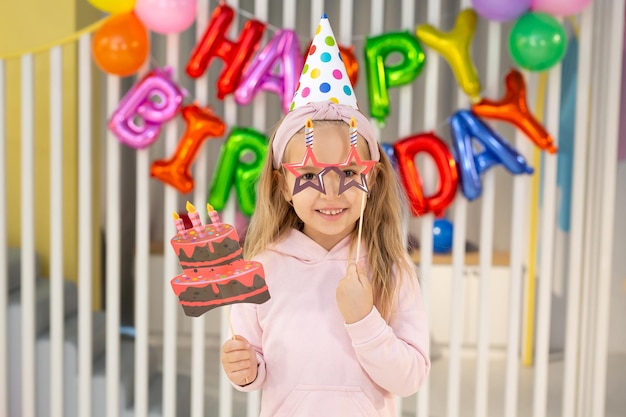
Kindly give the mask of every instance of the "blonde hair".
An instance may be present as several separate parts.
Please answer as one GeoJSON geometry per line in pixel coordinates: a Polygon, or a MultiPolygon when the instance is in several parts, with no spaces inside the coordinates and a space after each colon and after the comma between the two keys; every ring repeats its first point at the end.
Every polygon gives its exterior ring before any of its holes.
{"type": "MultiPolygon", "coordinates": [[[[381,158],[372,171],[374,180],[369,186],[370,193],[363,215],[362,238],[368,253],[367,266],[372,275],[372,283],[374,303],[381,314],[387,321],[391,318],[398,283],[394,276],[403,277],[412,276],[413,267],[409,262],[402,238],[401,223],[402,192],[394,168],[384,152],[380,149],[381,158]]],[[[265,163],[258,182],[256,207],[246,234],[244,245],[244,252],[247,259],[260,253],[273,243],[283,239],[291,228],[302,229],[302,223],[292,206],[286,201],[283,195],[281,185],[284,179],[281,172],[273,169],[273,159],[272,144],[275,135],[275,131],[271,138],[265,163]]],[[[353,246],[357,237],[357,227],[353,233],[353,246]]],[[[332,123],[346,124],[342,121],[326,121],[332,123]]]]}

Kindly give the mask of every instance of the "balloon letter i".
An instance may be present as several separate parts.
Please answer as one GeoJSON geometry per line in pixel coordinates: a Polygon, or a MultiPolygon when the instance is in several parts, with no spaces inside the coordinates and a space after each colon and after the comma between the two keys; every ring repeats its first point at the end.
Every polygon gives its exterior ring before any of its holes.
{"type": "Polygon", "coordinates": [[[153,163],[151,169],[151,175],[168,184],[176,188],[182,193],[188,193],[194,188],[194,182],[190,172],[190,166],[205,139],[209,137],[220,137],[225,131],[225,123],[215,115],[207,108],[201,108],[194,104],[187,106],[182,109],[182,114],[187,126],[185,133],[179,142],[177,148],[172,157],[166,160],[158,160],[153,163]]]}

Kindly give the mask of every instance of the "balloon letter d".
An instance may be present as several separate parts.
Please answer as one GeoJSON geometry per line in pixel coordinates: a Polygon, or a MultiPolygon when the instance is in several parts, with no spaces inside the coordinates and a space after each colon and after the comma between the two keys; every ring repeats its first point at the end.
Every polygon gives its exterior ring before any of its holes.
{"type": "Polygon", "coordinates": [[[442,215],[447,207],[454,199],[457,186],[457,173],[455,161],[445,143],[435,135],[431,133],[425,133],[412,136],[395,143],[394,147],[401,179],[404,186],[410,203],[412,214],[417,216],[430,212],[434,212],[436,216],[442,215]],[[422,181],[415,164],[415,156],[421,152],[426,152],[432,157],[439,173],[440,179],[436,192],[431,196],[425,197],[423,194],[422,181]]]}

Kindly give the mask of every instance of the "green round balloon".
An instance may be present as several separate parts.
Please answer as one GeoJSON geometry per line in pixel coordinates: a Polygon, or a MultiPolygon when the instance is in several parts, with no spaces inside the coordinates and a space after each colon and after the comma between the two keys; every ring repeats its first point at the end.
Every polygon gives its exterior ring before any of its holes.
{"type": "Polygon", "coordinates": [[[511,29],[509,36],[509,52],[514,62],[519,66],[530,71],[544,71],[559,63],[564,57],[567,47],[567,36],[563,25],[551,15],[541,12],[528,12],[519,17],[511,29]]]}

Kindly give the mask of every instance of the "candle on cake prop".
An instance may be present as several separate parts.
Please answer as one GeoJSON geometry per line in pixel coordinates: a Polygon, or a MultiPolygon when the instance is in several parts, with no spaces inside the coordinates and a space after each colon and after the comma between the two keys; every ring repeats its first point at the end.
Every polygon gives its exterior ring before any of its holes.
{"type": "Polygon", "coordinates": [[[208,212],[211,223],[215,228],[220,228],[222,224],[218,214],[217,212],[211,204],[207,204],[207,212],[208,212]]]}
{"type": "Polygon", "coordinates": [[[203,226],[198,213],[193,205],[188,201],[187,210],[194,228],[183,230],[175,217],[177,233],[171,240],[171,244],[179,259],[183,272],[171,280],[172,288],[186,316],[197,317],[214,308],[235,303],[252,303],[261,304],[270,298],[262,263],[244,260],[237,232],[232,225],[222,223],[217,212],[207,205],[211,223],[203,226]]]}
{"type": "Polygon", "coordinates": [[[179,216],[177,212],[174,211],[172,214],[177,230],[178,234],[180,234],[183,238],[187,238],[188,237],[188,233],[184,224],[184,220],[179,216]]]}

